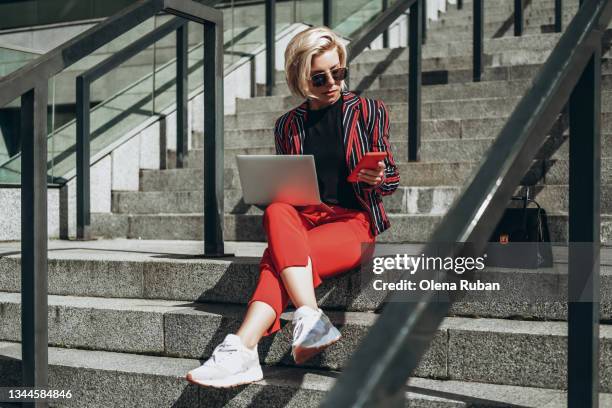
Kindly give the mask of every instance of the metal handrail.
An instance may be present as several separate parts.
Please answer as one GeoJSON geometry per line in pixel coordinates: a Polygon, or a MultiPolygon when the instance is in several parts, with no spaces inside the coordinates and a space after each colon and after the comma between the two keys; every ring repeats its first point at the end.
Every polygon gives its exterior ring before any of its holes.
{"type": "Polygon", "coordinates": [[[21,98],[22,183],[21,190],[21,323],[23,386],[42,388],[48,386],[48,332],[47,311],[48,301],[47,238],[47,127],[48,79],[159,12],[164,11],[203,24],[204,28],[204,134],[209,136],[205,138],[204,177],[204,255],[209,256],[224,255],[223,228],[223,83],[223,16],[221,11],[203,5],[191,0],[141,0],[8,75],[0,79],[0,108],[17,98],[21,98]]]}
{"type": "MultiPolygon", "coordinates": [[[[592,0],[583,4],[534,80],[534,85],[521,100],[497,137],[476,173],[435,230],[424,251],[425,256],[453,256],[483,252],[492,233],[515,190],[566,103],[570,100],[570,134],[581,141],[570,145],[570,181],[569,242],[585,242],[593,244],[580,260],[570,245],[568,287],[568,402],[570,407],[597,407],[598,328],[599,320],[597,302],[575,302],[579,294],[597,298],[599,271],[599,240],[600,218],[599,208],[600,168],[600,89],[599,84],[602,35],[612,17],[612,0],[592,0]],[[470,248],[451,245],[443,252],[436,243],[470,243],[470,248]]],[[[450,303],[437,298],[432,291],[414,295],[408,303],[399,291],[390,295],[384,309],[323,402],[321,407],[401,406],[404,398],[404,386],[409,375],[416,367],[449,309],[450,303]]],[[[435,274],[430,277],[436,282],[453,282],[458,278],[450,274],[435,274]]],[[[400,279],[409,279],[410,272],[403,274],[400,279]]]]}
{"type": "Polygon", "coordinates": [[[420,157],[421,125],[421,96],[422,74],[422,47],[424,30],[423,17],[425,0],[398,0],[390,7],[384,10],[372,21],[359,30],[347,47],[348,63],[352,61],[376,39],[379,35],[384,34],[392,23],[409,9],[408,52],[409,50],[408,69],[408,103],[407,107],[408,127],[408,147],[407,156],[409,161],[418,161],[420,157]]]}
{"type": "Polygon", "coordinates": [[[183,159],[187,151],[187,25],[187,20],[180,17],[175,17],[149,33],[77,76],[76,83],[76,180],[77,187],[76,202],[77,239],[86,240],[91,239],[90,228],[90,89],[93,82],[169,34],[173,32],[177,32],[177,68],[176,73],[177,95],[177,168],[183,168],[183,159]]]}

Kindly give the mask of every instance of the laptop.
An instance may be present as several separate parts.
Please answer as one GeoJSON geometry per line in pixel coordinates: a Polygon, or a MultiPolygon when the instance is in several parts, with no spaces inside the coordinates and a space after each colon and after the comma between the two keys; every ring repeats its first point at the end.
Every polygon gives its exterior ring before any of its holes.
{"type": "Polygon", "coordinates": [[[246,204],[261,205],[267,205],[273,202],[278,201],[297,206],[320,205],[321,201],[319,192],[314,159],[313,155],[237,155],[237,163],[243,194],[243,199],[246,204]]]}

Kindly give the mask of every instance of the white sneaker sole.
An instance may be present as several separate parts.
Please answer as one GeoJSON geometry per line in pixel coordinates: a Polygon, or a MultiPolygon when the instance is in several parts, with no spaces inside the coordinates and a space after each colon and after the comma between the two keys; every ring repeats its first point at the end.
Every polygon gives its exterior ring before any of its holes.
{"type": "Polygon", "coordinates": [[[292,351],[292,355],[296,364],[301,364],[307,361],[321,352],[341,339],[341,334],[337,337],[332,339],[324,344],[314,347],[302,347],[298,346],[294,347],[292,351]]]}
{"type": "Polygon", "coordinates": [[[263,379],[263,375],[261,367],[254,367],[244,372],[220,379],[199,380],[192,377],[191,373],[188,373],[185,378],[190,383],[206,387],[223,388],[229,388],[252,383],[263,379]]]}

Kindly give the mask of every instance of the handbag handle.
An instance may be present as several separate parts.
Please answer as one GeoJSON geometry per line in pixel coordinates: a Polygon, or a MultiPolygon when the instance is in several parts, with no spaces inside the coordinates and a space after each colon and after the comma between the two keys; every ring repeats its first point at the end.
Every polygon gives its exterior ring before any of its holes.
{"type": "MultiPolygon", "coordinates": [[[[535,200],[530,197],[530,186],[526,186],[526,192],[524,196],[512,196],[511,200],[519,201],[517,200],[523,201],[523,225],[526,230],[527,224],[527,212],[526,210],[529,203],[534,203],[538,209],[539,214],[542,209],[540,204],[535,200]]],[[[543,232],[541,223],[538,215],[538,234],[543,237],[543,232]]]]}
{"type": "Polygon", "coordinates": [[[526,209],[528,204],[532,203],[536,205],[538,209],[542,209],[539,203],[535,200],[530,197],[529,193],[530,191],[530,187],[526,185],[526,194],[523,196],[513,196],[512,195],[511,200],[518,201],[522,201],[524,202],[523,209],[526,209]]]}

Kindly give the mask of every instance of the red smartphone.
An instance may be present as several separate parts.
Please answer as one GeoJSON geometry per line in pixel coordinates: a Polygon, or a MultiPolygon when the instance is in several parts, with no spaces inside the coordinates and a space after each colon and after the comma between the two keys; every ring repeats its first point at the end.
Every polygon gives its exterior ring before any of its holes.
{"type": "Polygon", "coordinates": [[[387,156],[388,152],[367,152],[358,163],[354,170],[350,174],[347,179],[350,182],[356,182],[358,181],[357,177],[360,170],[363,169],[377,169],[378,165],[378,162],[384,160],[387,156]]]}

